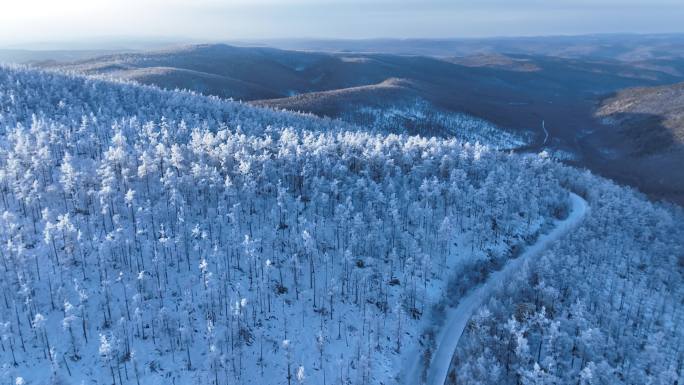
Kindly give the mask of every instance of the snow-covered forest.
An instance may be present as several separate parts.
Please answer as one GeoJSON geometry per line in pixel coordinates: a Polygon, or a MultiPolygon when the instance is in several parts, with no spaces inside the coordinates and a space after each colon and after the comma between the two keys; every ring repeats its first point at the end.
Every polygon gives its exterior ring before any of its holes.
{"type": "Polygon", "coordinates": [[[387,106],[359,106],[352,108],[341,116],[342,120],[354,123],[372,131],[402,133],[413,135],[445,137],[454,137],[460,141],[474,143],[486,143],[488,147],[498,149],[514,149],[530,144],[532,138],[529,133],[512,132],[485,120],[467,114],[444,111],[431,103],[421,99],[417,99],[409,101],[397,103],[387,106]]]}
{"type": "Polygon", "coordinates": [[[512,281],[505,284],[469,323],[455,355],[449,383],[468,384],[679,384],[684,379],[684,289],[682,278],[684,271],[684,220],[680,209],[658,207],[630,191],[586,174],[581,175],[573,169],[560,169],[567,175],[560,178],[572,180],[572,188],[584,191],[591,205],[591,211],[581,227],[559,243],[512,281]]]}
{"type": "Polygon", "coordinates": [[[476,317],[461,340],[454,365],[458,383],[554,383],[586,381],[641,383],[648,377],[668,384],[682,377],[681,324],[682,284],[681,212],[648,203],[643,197],[582,171],[562,166],[544,156],[511,155],[453,139],[374,133],[338,121],[259,108],[190,93],[6,66],[0,69],[0,291],[0,384],[323,384],[390,384],[399,382],[401,369],[416,351],[429,361],[434,333],[446,309],[567,214],[569,190],[585,196],[592,208],[591,217],[500,293],[476,317]]]}

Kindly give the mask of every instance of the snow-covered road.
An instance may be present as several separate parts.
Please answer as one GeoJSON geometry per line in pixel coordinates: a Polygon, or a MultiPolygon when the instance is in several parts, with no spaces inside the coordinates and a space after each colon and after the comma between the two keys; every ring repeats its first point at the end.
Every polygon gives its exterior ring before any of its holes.
{"type": "MultiPolygon", "coordinates": [[[[458,306],[447,311],[445,323],[436,338],[436,348],[428,368],[426,385],[443,385],[448,374],[453,354],[466,325],[472,314],[476,311],[498,286],[506,282],[511,274],[519,270],[528,259],[538,256],[555,241],[573,229],[583,218],[589,209],[586,201],[574,193],[570,193],[571,209],[569,216],[563,220],[557,221],[556,225],[552,231],[539,237],[538,241],[529,247],[517,258],[508,262],[503,269],[491,274],[487,280],[460,300],[458,306]]],[[[421,384],[422,362],[422,355],[416,354],[412,359],[403,377],[405,385],[414,385],[421,384]]]]}

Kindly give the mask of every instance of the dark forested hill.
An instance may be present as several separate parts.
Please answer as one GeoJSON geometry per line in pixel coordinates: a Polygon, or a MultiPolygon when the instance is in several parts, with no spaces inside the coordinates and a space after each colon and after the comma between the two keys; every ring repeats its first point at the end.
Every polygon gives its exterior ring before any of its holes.
{"type": "Polygon", "coordinates": [[[644,190],[684,203],[684,170],[680,169],[684,161],[684,84],[680,83],[676,85],[644,88],[632,88],[620,91],[600,103],[596,115],[606,124],[594,133],[598,141],[604,143],[613,143],[614,152],[610,154],[608,163],[612,163],[613,172],[618,175],[622,174],[640,180],[644,190]]]}

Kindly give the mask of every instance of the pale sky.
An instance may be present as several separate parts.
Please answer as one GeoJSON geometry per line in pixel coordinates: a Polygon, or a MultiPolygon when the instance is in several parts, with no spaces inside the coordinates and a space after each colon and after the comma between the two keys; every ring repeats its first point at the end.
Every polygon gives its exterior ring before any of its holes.
{"type": "Polygon", "coordinates": [[[312,38],[437,37],[468,37],[575,34],[624,32],[644,33],[684,32],[684,0],[0,0],[0,45],[40,42],[80,40],[104,37],[184,38],[202,41],[248,39],[308,37],[312,38]]]}

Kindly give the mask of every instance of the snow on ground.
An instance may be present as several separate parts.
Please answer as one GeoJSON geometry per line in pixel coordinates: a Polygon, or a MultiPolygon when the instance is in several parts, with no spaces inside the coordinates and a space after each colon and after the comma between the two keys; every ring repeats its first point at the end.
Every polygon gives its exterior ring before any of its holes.
{"type": "Polygon", "coordinates": [[[513,274],[517,271],[531,258],[535,258],[545,251],[552,243],[558,240],[579,224],[589,209],[586,200],[571,192],[570,196],[571,210],[567,218],[557,221],[553,230],[546,234],[540,236],[536,243],[530,246],[517,258],[508,262],[503,269],[492,273],[487,280],[458,301],[458,306],[447,311],[447,320],[437,335],[437,347],[433,353],[427,373],[427,380],[423,383],[421,379],[424,369],[423,357],[421,348],[414,349],[403,358],[407,359],[404,365],[405,371],[402,377],[406,385],[424,384],[431,385],[444,385],[451,363],[453,353],[468,321],[472,315],[482,304],[497,286],[502,285],[513,274]]]}
{"type": "Polygon", "coordinates": [[[456,274],[465,286],[509,255],[512,248],[529,240],[563,208],[566,192],[552,175],[548,159],[511,156],[454,140],[345,131],[332,121],[259,109],[193,94],[21,69],[0,68],[0,205],[1,289],[0,314],[0,385],[13,384],[19,376],[31,384],[73,383],[78,384],[283,384],[289,382],[365,384],[396,383],[398,357],[423,341],[423,324],[456,274]]]}
{"type": "Polygon", "coordinates": [[[442,110],[427,101],[419,99],[412,102],[381,107],[366,106],[353,108],[342,116],[343,120],[364,126],[378,132],[403,133],[454,137],[462,141],[474,143],[479,142],[497,149],[509,149],[521,147],[531,143],[531,135],[527,132],[522,133],[505,129],[491,122],[469,114],[442,110]]]}

